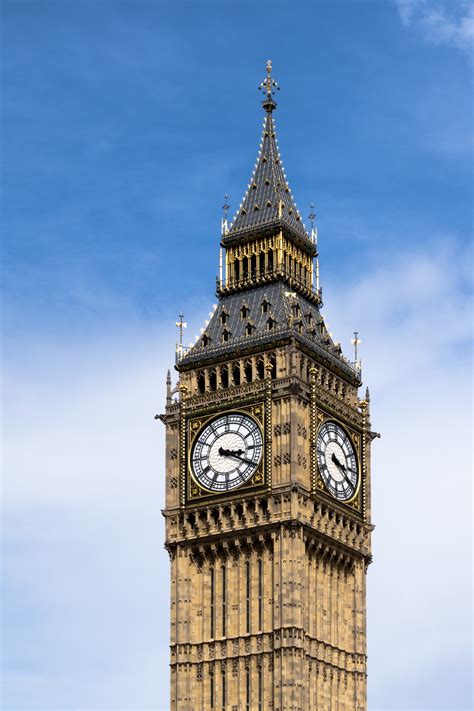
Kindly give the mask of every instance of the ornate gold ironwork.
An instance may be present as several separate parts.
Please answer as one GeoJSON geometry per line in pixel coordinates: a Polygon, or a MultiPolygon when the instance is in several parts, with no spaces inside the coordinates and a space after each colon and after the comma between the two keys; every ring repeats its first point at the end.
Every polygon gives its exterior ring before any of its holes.
{"type": "Polygon", "coordinates": [[[265,438],[267,429],[266,405],[262,402],[239,407],[233,407],[226,409],[221,407],[210,414],[203,416],[195,417],[187,416],[184,426],[189,433],[186,446],[187,452],[184,475],[184,505],[206,500],[228,500],[240,495],[241,496],[250,490],[254,490],[265,485],[266,472],[270,469],[266,463],[267,455],[265,438]],[[244,413],[253,419],[262,429],[263,445],[262,459],[257,470],[248,481],[231,491],[211,491],[202,486],[193,476],[191,457],[194,441],[205,426],[219,414],[230,414],[234,412],[244,413]]]}

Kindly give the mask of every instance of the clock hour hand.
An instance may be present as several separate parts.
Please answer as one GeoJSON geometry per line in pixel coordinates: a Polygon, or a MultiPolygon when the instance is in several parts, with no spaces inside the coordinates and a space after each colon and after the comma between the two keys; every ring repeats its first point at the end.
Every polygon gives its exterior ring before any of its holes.
{"type": "Polygon", "coordinates": [[[331,458],[334,464],[342,471],[343,475],[346,480],[348,484],[352,485],[352,483],[346,473],[346,469],[345,465],[341,464],[334,452],[333,452],[331,458]]]}
{"type": "Polygon", "coordinates": [[[230,450],[220,447],[218,451],[221,456],[240,456],[240,455],[245,453],[244,450],[240,449],[236,450],[230,450]]]}
{"type": "Polygon", "coordinates": [[[345,471],[346,468],[345,467],[338,459],[334,452],[333,452],[331,457],[334,464],[344,471],[345,471]]]}
{"type": "Polygon", "coordinates": [[[235,450],[228,450],[220,447],[218,451],[221,456],[229,456],[233,458],[236,458],[243,462],[250,464],[254,464],[254,461],[245,457],[241,456],[245,451],[241,449],[235,450]]]}

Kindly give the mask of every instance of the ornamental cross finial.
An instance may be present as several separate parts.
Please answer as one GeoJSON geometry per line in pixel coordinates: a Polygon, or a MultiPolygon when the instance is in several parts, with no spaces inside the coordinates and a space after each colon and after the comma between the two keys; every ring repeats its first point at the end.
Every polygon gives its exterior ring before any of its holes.
{"type": "Polygon", "coordinates": [[[266,65],[266,69],[267,75],[263,82],[259,85],[259,90],[265,90],[266,96],[262,104],[264,108],[267,112],[271,112],[276,107],[276,103],[273,98],[275,91],[281,89],[271,75],[272,69],[272,63],[269,58],[266,65]]]}
{"type": "Polygon", "coordinates": [[[314,202],[311,202],[310,207],[310,212],[308,216],[309,220],[310,220],[311,228],[312,230],[314,227],[314,221],[316,217],[316,215],[314,211],[315,207],[314,202]]]}

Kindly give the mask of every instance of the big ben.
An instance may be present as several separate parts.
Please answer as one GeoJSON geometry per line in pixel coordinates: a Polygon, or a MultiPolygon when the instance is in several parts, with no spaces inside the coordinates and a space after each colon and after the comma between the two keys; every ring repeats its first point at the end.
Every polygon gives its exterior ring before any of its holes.
{"type": "Polygon", "coordinates": [[[223,218],[216,305],[197,342],[190,349],[178,344],[176,364],[178,379],[174,387],[169,376],[166,409],[161,418],[166,426],[166,544],[171,564],[170,709],[182,711],[365,711],[367,707],[366,680],[366,571],[371,560],[370,447],[372,439],[369,390],[360,398],[361,372],[358,362],[346,358],[324,324],[316,228],[306,229],[287,182],[275,134],[276,86],[270,62],[262,85],[264,122],[256,166],[232,223],[223,218]]]}

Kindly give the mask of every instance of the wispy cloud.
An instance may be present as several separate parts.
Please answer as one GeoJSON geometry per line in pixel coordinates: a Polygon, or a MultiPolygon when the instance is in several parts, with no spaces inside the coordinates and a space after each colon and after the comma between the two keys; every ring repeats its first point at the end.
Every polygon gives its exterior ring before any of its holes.
{"type": "Polygon", "coordinates": [[[402,22],[406,26],[412,26],[421,28],[428,40],[436,44],[449,44],[465,50],[473,49],[474,37],[474,6],[471,2],[438,0],[396,0],[402,22]]]}
{"type": "Polygon", "coordinates": [[[145,324],[141,331],[108,333],[108,344],[67,343],[53,335],[48,342],[33,348],[26,362],[22,357],[5,364],[6,375],[2,523],[2,600],[3,620],[2,708],[53,711],[80,708],[110,710],[167,709],[168,665],[167,629],[168,607],[168,558],[163,548],[164,528],[160,511],[164,502],[163,425],[153,419],[163,406],[165,372],[171,361],[174,334],[162,332],[162,339],[171,346],[157,354],[157,342],[145,324]]]}
{"type": "Polygon", "coordinates": [[[471,299],[469,291],[470,252],[452,237],[442,236],[435,240],[425,240],[423,249],[413,247],[400,253],[390,250],[357,281],[342,288],[340,284],[330,284],[326,290],[327,320],[336,337],[346,334],[358,326],[362,340],[363,373],[372,395],[373,427],[383,435],[373,446],[373,466],[374,564],[368,572],[369,682],[371,709],[470,709],[470,680],[469,597],[471,548],[469,531],[471,519],[470,505],[471,477],[469,460],[464,443],[470,442],[472,426],[469,395],[471,331],[470,327],[471,299]],[[440,518],[446,502],[456,499],[456,515],[449,515],[449,537],[440,518]],[[403,655],[392,655],[390,666],[382,649],[404,649],[403,655]],[[439,574],[439,561],[443,559],[443,574],[439,574]]]}

